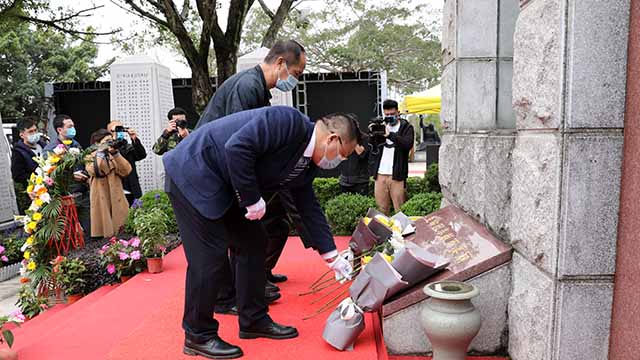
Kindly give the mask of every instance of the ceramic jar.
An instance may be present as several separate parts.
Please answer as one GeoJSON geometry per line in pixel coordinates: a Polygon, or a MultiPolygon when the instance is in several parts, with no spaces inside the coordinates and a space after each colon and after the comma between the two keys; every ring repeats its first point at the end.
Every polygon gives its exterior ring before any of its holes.
{"type": "Polygon", "coordinates": [[[479,294],[479,290],[475,286],[461,282],[453,281],[440,281],[426,285],[423,290],[430,298],[419,316],[424,330],[433,347],[433,360],[465,360],[469,344],[477,334],[481,326],[481,319],[479,311],[472,304],[471,299],[479,294]]]}

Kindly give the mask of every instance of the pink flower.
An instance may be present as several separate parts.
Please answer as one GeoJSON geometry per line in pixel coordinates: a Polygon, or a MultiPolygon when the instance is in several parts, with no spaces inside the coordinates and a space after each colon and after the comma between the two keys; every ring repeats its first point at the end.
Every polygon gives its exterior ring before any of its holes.
{"type": "Polygon", "coordinates": [[[23,322],[25,321],[25,317],[19,309],[13,311],[9,314],[9,318],[15,321],[19,322],[23,322]]]}
{"type": "Polygon", "coordinates": [[[43,310],[47,310],[48,309],[48,305],[46,304],[40,304],[40,308],[43,310]]]}
{"type": "Polygon", "coordinates": [[[126,253],[124,252],[120,252],[118,253],[120,260],[127,260],[129,257],[130,256],[126,253]]]}
{"type": "Polygon", "coordinates": [[[137,251],[133,251],[130,255],[131,259],[135,260],[139,260],[141,258],[141,254],[140,251],[136,250],[137,251]]]}
{"type": "Polygon", "coordinates": [[[101,249],[99,250],[98,251],[99,255],[103,255],[105,251],[101,249]]]}
{"type": "Polygon", "coordinates": [[[103,251],[105,251],[109,249],[109,244],[105,244],[101,249],[103,251]]]}
{"type": "Polygon", "coordinates": [[[123,246],[126,247],[130,244],[125,240],[121,239],[120,241],[119,239],[119,243],[123,246]]]}
{"type": "Polygon", "coordinates": [[[5,249],[5,247],[1,245],[0,246],[0,253],[4,253],[5,249]]]}
{"type": "Polygon", "coordinates": [[[107,272],[110,274],[114,274],[116,270],[114,264],[108,264],[107,268],[107,272]]]}
{"type": "Polygon", "coordinates": [[[163,254],[166,250],[166,247],[161,245],[158,246],[158,247],[161,251],[163,254]]]}
{"type": "Polygon", "coordinates": [[[140,244],[140,239],[138,237],[134,237],[130,239],[128,243],[130,245],[137,248],[140,244]]]}
{"type": "Polygon", "coordinates": [[[51,186],[54,184],[54,180],[52,178],[48,177],[44,180],[44,181],[46,185],[51,186]]]}
{"type": "Polygon", "coordinates": [[[117,241],[115,236],[113,237],[109,240],[110,242],[110,244],[115,244],[116,242],[117,241]]]}
{"type": "Polygon", "coordinates": [[[5,262],[8,262],[9,261],[8,257],[3,255],[4,256],[0,257],[1,260],[5,262]]]}

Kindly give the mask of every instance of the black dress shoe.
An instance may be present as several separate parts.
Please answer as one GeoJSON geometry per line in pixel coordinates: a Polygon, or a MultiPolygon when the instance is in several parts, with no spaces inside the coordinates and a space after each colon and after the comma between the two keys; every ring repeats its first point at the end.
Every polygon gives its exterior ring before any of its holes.
{"type": "Polygon", "coordinates": [[[196,343],[186,338],[184,343],[183,352],[184,354],[194,356],[199,355],[211,359],[232,359],[242,357],[243,353],[239,346],[232,345],[226,342],[216,335],[215,337],[204,343],[196,343]]]}
{"type": "Polygon", "coordinates": [[[238,314],[238,310],[236,305],[234,305],[230,307],[216,307],[214,311],[214,312],[218,314],[233,315],[237,316],[238,314]]]}
{"type": "Polygon", "coordinates": [[[273,339],[285,339],[294,338],[298,336],[298,330],[294,327],[286,326],[273,322],[266,325],[245,329],[241,329],[238,336],[242,339],[268,338],[273,339]]]}
{"type": "Polygon", "coordinates": [[[280,291],[280,288],[278,286],[271,282],[267,280],[266,284],[265,285],[265,291],[270,292],[276,292],[280,291]]]}
{"type": "Polygon", "coordinates": [[[265,295],[265,300],[267,304],[271,304],[277,300],[281,298],[281,294],[278,292],[266,292],[265,295]]]}
{"type": "Polygon", "coordinates": [[[275,283],[284,282],[288,280],[288,278],[286,275],[278,274],[274,274],[270,272],[268,272],[267,275],[267,280],[273,283],[275,283]]]}

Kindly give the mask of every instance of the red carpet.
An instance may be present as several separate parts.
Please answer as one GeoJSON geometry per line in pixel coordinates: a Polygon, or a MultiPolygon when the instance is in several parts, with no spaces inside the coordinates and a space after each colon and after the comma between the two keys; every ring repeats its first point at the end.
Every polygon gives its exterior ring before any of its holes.
{"type": "MultiPolygon", "coordinates": [[[[56,308],[39,316],[15,330],[16,340],[14,346],[22,360],[71,359],[158,359],[196,359],[182,355],[183,332],[180,326],[183,303],[184,279],[186,264],[182,248],[178,248],[165,258],[165,270],[159,274],[139,274],[126,283],[116,287],[106,287],[84,298],[77,303],[60,309],[56,308]]],[[[270,314],[276,321],[297,327],[300,333],[299,338],[279,341],[266,339],[248,340],[238,340],[237,318],[230,316],[219,316],[221,327],[220,335],[228,341],[241,346],[245,354],[244,359],[277,360],[294,359],[334,359],[373,360],[378,359],[377,347],[383,348],[381,341],[376,342],[374,315],[368,314],[366,331],[362,333],[353,352],[338,352],[321,339],[324,322],[329,313],[322,314],[310,320],[302,321],[303,317],[311,313],[318,305],[310,305],[311,298],[298,296],[327,268],[313,250],[305,250],[298,238],[291,238],[276,271],[289,275],[289,281],[281,285],[283,297],[270,308],[270,314]]],[[[346,238],[341,238],[339,248],[346,247],[346,238]]]]}

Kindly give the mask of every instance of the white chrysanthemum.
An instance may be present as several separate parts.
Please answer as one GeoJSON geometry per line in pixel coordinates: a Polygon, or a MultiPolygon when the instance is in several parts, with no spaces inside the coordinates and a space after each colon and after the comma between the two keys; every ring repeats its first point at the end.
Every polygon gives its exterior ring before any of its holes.
{"type": "Polygon", "coordinates": [[[43,193],[43,194],[39,196],[40,200],[45,203],[49,203],[51,200],[49,193],[43,193]]]}
{"type": "Polygon", "coordinates": [[[77,148],[70,148],[69,151],[69,153],[75,156],[80,154],[80,150],[77,148]]]}

